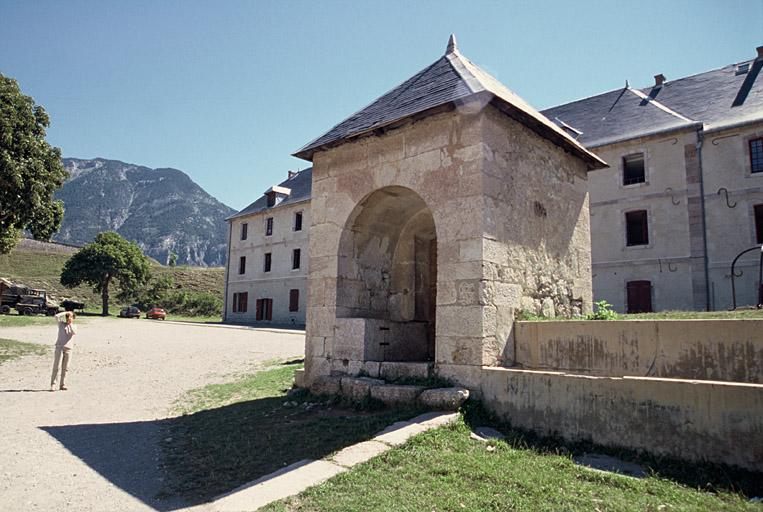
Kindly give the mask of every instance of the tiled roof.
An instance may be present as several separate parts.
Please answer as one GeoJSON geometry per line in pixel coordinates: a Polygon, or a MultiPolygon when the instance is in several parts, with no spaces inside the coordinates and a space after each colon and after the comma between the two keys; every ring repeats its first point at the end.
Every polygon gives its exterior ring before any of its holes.
{"type": "Polygon", "coordinates": [[[294,156],[312,161],[312,155],[317,151],[417,115],[422,114],[444,105],[455,103],[480,95],[495,103],[498,108],[544,137],[586,161],[591,169],[607,166],[604,162],[587,150],[556,125],[530,106],[496,79],[464,57],[456,48],[453,35],[448,47],[448,53],[429,66],[334,127],[296,152],[294,156]]]}
{"type": "Polygon", "coordinates": [[[763,57],[752,61],[744,61],[750,67],[746,73],[737,73],[739,65],[731,65],[684,78],[665,82],[662,86],[650,87],[638,90],[627,87],[547,109],[541,112],[560,125],[565,124],[581,132],[578,140],[590,148],[677,128],[702,125],[705,130],[719,129],[726,126],[748,121],[763,121],[763,57]]]}
{"type": "Polygon", "coordinates": [[[257,200],[242,210],[228,218],[228,220],[257,213],[282,206],[310,199],[311,195],[312,177],[312,168],[308,168],[299,172],[291,178],[282,182],[277,186],[291,189],[291,193],[275,206],[267,207],[267,197],[264,195],[260,196],[257,200]]]}

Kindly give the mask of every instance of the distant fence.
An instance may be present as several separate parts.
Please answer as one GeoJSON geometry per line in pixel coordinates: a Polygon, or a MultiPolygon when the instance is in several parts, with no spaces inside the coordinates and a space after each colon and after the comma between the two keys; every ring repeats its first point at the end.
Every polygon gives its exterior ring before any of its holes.
{"type": "Polygon", "coordinates": [[[47,242],[24,238],[20,240],[14,249],[16,251],[27,251],[42,252],[62,254],[73,254],[80,250],[83,247],[77,245],[51,242],[47,242]]]}

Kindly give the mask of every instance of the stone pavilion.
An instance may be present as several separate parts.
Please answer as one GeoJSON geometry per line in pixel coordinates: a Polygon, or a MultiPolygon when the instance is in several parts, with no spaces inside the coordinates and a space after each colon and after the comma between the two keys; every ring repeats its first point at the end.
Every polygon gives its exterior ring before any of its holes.
{"type": "Polygon", "coordinates": [[[312,162],[312,212],[309,239],[306,357],[303,386],[322,375],[361,375],[391,377],[394,369],[407,368],[406,375],[438,375],[478,392],[482,367],[513,365],[513,322],[518,311],[541,308],[545,314],[568,316],[591,311],[591,261],[587,172],[607,164],[458,51],[453,35],[443,57],[297,151],[294,155],[312,162]]]}

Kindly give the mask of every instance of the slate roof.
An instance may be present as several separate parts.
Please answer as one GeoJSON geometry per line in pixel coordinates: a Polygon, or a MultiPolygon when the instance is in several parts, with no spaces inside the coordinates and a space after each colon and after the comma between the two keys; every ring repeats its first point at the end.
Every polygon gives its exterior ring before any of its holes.
{"type": "Polygon", "coordinates": [[[299,172],[295,176],[280,183],[278,186],[291,189],[291,194],[273,207],[267,207],[267,198],[264,194],[251,204],[242,210],[225,220],[229,220],[240,217],[246,216],[282,206],[297,203],[311,198],[312,175],[312,168],[308,168],[299,172]]]}
{"type": "Polygon", "coordinates": [[[496,79],[461,55],[455,46],[455,38],[451,36],[446,55],[337,125],[296,152],[294,156],[310,161],[315,152],[341,143],[349,139],[366,134],[417,115],[425,115],[438,107],[459,102],[480,95],[493,102],[504,112],[556,144],[587,162],[590,168],[606,167],[605,163],[502,84],[496,79]]]}
{"type": "Polygon", "coordinates": [[[744,122],[763,120],[763,58],[741,63],[750,65],[747,73],[737,74],[738,63],[676,80],[666,81],[663,85],[637,89],[626,87],[544,110],[543,114],[560,125],[566,124],[583,133],[576,139],[588,147],[594,147],[674,129],[703,127],[704,130],[714,130],[744,122]]]}

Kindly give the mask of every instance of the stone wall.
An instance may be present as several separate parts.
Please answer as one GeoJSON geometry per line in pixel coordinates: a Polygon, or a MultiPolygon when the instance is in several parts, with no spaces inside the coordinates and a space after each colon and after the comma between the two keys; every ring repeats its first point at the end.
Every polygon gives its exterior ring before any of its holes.
{"type": "MultiPolygon", "coordinates": [[[[382,134],[361,138],[313,155],[312,220],[309,241],[310,264],[305,379],[309,385],[313,376],[332,373],[336,320],[358,314],[390,320],[410,320],[410,302],[397,298],[379,308],[370,303],[374,298],[404,294],[409,285],[394,286],[395,260],[388,256],[398,249],[392,236],[383,236],[372,242],[359,244],[356,223],[372,194],[404,188],[419,197],[433,219],[436,237],[436,340],[434,354],[437,373],[479,392],[482,365],[512,363],[511,342],[514,313],[522,307],[564,315],[591,310],[590,238],[585,164],[482,101],[473,101],[448,112],[433,115],[382,134]],[[346,258],[357,258],[360,246],[374,248],[378,269],[347,262],[346,258]],[[371,304],[366,313],[346,310],[348,304],[371,304]],[[378,273],[378,281],[370,292],[366,268],[378,273]],[[353,251],[346,248],[343,240],[356,240],[353,251]]],[[[378,222],[386,222],[382,232],[393,232],[386,223],[400,213],[389,209],[378,222]]],[[[349,361],[341,367],[358,367],[349,361]]]]}
{"type": "Polygon", "coordinates": [[[763,385],[634,377],[595,377],[560,373],[494,368],[483,368],[481,393],[484,403],[491,411],[514,426],[544,435],[559,435],[571,441],[589,440],[601,445],[639,450],[694,461],[704,460],[735,465],[755,471],[763,471],[763,385]]]}
{"type": "Polygon", "coordinates": [[[635,376],[726,381],[753,383],[763,383],[763,320],[637,320],[625,321],[518,322],[516,328],[516,365],[541,371],[548,369],[589,375],[612,376],[635,376]]]}

